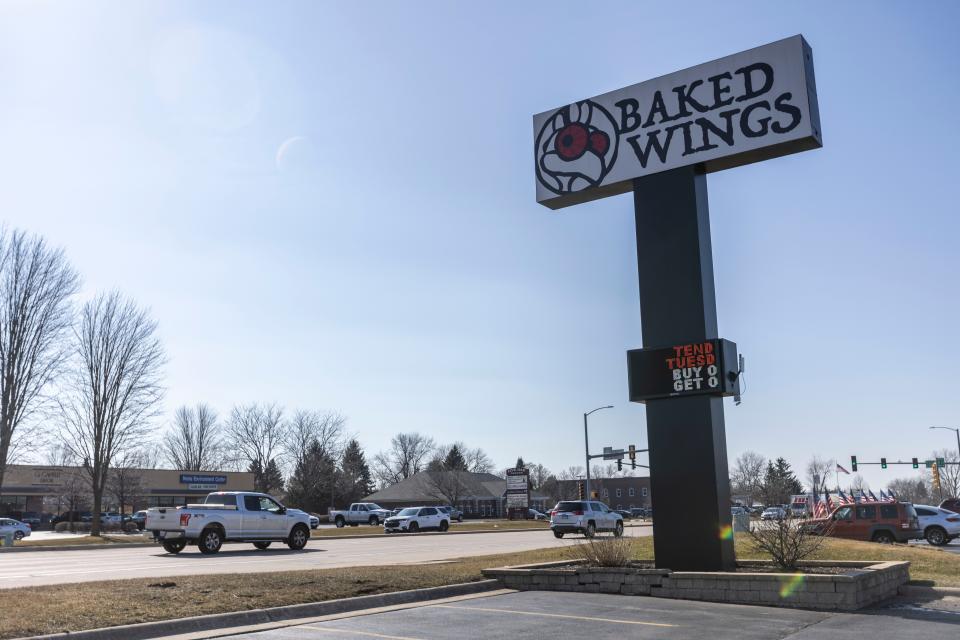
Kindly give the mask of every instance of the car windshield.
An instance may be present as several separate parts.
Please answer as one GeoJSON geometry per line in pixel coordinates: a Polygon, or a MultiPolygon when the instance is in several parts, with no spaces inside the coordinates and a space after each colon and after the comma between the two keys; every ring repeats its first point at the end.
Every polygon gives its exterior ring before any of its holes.
{"type": "Polygon", "coordinates": [[[417,515],[419,508],[405,508],[399,512],[398,516],[410,516],[417,515]]]}
{"type": "Polygon", "coordinates": [[[584,505],[582,502],[564,501],[563,502],[559,502],[555,508],[556,511],[562,512],[583,511],[584,509],[584,505]]]}

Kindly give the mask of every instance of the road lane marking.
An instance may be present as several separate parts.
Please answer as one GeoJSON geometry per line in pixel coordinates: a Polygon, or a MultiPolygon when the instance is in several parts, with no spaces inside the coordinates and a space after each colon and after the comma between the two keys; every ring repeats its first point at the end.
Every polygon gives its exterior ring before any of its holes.
{"type": "Polygon", "coordinates": [[[421,639],[404,636],[396,636],[356,630],[325,627],[318,627],[307,625],[303,625],[296,628],[310,629],[325,632],[333,632],[344,633],[389,640],[421,640],[421,639]]]}
{"type": "Polygon", "coordinates": [[[505,613],[521,615],[566,619],[634,625],[662,627],[676,627],[677,625],[666,623],[660,623],[640,621],[633,621],[605,618],[536,612],[522,611],[506,609],[448,605],[433,605],[437,608],[445,608],[497,613],[505,613]]]}

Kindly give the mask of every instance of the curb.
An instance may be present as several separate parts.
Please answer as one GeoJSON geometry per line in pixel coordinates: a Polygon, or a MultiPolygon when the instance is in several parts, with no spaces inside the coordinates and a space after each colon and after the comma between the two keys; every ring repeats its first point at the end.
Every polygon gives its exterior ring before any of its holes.
{"type": "Polygon", "coordinates": [[[941,598],[945,596],[960,596],[960,588],[954,587],[942,587],[915,585],[906,584],[899,587],[898,594],[902,596],[927,597],[932,597],[941,598]]]}
{"type": "Polygon", "coordinates": [[[145,640],[173,635],[217,630],[222,631],[228,628],[272,623],[305,618],[312,618],[367,609],[421,602],[443,598],[473,594],[501,589],[497,580],[483,580],[477,582],[435,587],[280,607],[244,611],[151,622],[74,632],[65,632],[26,638],[21,640],[145,640]]]}

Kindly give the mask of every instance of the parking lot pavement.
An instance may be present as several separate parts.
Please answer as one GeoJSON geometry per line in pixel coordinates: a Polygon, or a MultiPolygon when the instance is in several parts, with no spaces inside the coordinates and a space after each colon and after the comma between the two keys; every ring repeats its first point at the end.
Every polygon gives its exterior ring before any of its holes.
{"type": "Polygon", "coordinates": [[[835,640],[842,638],[937,640],[957,636],[960,631],[960,614],[916,609],[886,608],[855,614],[815,612],[798,610],[613,595],[530,591],[406,609],[384,613],[354,616],[257,633],[231,636],[239,640],[311,640],[323,638],[379,638],[397,640],[438,640],[470,638],[498,639],[585,638],[592,640],[650,639],[771,640],[788,637],[792,640],[835,640]]]}
{"type": "MultiPolygon", "coordinates": [[[[955,539],[946,545],[939,547],[933,547],[949,553],[960,554],[960,539],[955,539]]],[[[915,540],[910,542],[910,544],[928,547],[932,547],[924,540],[915,540]]]]}

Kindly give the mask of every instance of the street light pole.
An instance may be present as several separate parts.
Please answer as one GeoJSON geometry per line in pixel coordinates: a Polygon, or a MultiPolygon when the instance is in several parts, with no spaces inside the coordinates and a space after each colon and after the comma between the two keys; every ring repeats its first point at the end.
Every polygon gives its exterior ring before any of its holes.
{"type": "Polygon", "coordinates": [[[930,429],[942,429],[954,431],[957,437],[958,460],[958,464],[960,464],[960,428],[947,427],[941,426],[931,426],[930,429]]]}
{"type": "Polygon", "coordinates": [[[613,408],[612,404],[607,406],[599,407],[588,412],[584,413],[584,427],[585,449],[586,473],[586,499],[591,499],[590,459],[588,433],[588,416],[593,413],[600,410],[613,408]]]}

